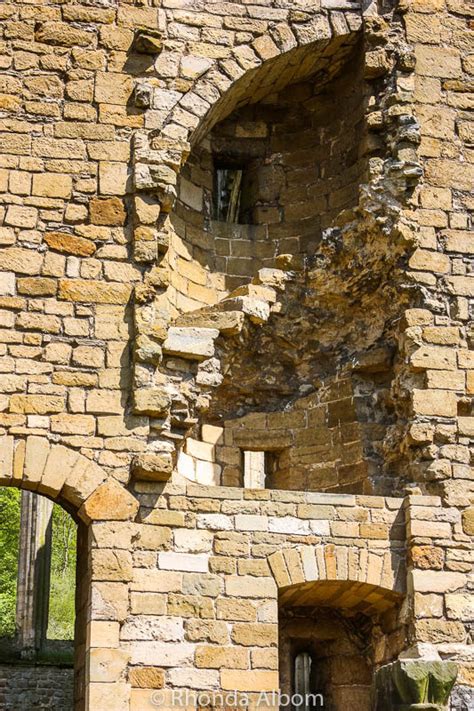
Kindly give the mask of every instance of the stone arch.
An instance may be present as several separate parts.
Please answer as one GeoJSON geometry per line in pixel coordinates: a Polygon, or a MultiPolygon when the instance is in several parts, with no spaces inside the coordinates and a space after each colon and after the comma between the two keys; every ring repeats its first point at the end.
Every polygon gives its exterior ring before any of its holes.
{"type": "Polygon", "coordinates": [[[30,490],[43,495],[64,506],[71,514],[87,524],[95,520],[129,520],[135,518],[139,506],[138,501],[113,478],[109,478],[101,467],[83,455],[63,445],[51,443],[46,437],[30,435],[25,438],[15,438],[9,434],[0,438],[0,485],[30,490]]]}
{"type": "Polygon", "coordinates": [[[340,607],[369,614],[382,612],[401,603],[405,589],[402,560],[400,555],[391,551],[371,551],[365,548],[357,548],[329,543],[315,546],[305,545],[274,552],[268,559],[269,564],[279,591],[280,604],[308,604],[321,606],[340,607]]]}
{"type": "Polygon", "coordinates": [[[261,34],[249,43],[236,45],[224,59],[185,56],[182,61],[196,62],[198,67],[190,72],[194,77],[188,90],[184,92],[165,90],[159,90],[159,98],[155,96],[155,104],[164,106],[159,113],[159,124],[150,130],[142,129],[136,131],[133,152],[134,184],[137,191],[156,189],[160,198],[162,212],[167,213],[172,209],[173,201],[170,197],[170,186],[174,183],[173,172],[178,174],[189,153],[190,146],[196,143],[218,122],[251,97],[253,101],[259,101],[271,92],[280,90],[287,85],[305,79],[315,72],[320,62],[327,66],[330,60],[325,55],[330,43],[347,54],[359,35],[362,24],[362,14],[351,13],[346,17],[342,12],[334,13],[322,10],[308,8],[294,21],[271,23],[266,34],[261,34]],[[147,165],[165,165],[169,170],[160,170],[155,177],[147,165]]]}

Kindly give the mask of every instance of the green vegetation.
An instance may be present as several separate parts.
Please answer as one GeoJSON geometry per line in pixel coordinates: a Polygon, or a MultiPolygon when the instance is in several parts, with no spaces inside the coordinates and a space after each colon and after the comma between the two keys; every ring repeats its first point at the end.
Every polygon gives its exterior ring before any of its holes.
{"type": "Polygon", "coordinates": [[[70,640],[74,638],[76,571],[76,551],[77,529],[73,519],[60,506],[55,505],[53,509],[52,530],[52,551],[50,589],[48,629],[47,635],[48,639],[70,640]]]}
{"type": "Polygon", "coordinates": [[[13,488],[0,488],[0,637],[12,637],[15,633],[16,601],[16,594],[18,563],[18,553],[20,522],[20,491],[13,488]]]}
{"type": "MultiPolygon", "coordinates": [[[[49,611],[47,638],[54,640],[70,640],[74,639],[76,548],[77,528],[72,518],[59,505],[54,505],[52,519],[52,544],[49,611]]],[[[16,597],[20,524],[20,508],[21,492],[14,488],[0,487],[0,637],[11,637],[15,636],[16,618],[16,597]]]]}

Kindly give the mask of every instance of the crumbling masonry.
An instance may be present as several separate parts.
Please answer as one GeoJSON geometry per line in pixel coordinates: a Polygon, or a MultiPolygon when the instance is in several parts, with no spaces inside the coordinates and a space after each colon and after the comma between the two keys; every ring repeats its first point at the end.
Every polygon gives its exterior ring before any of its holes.
{"type": "MultiPolygon", "coordinates": [[[[230,3],[211,0],[21,0],[0,4],[0,352],[0,484],[38,493],[60,503],[79,524],[74,685],[75,711],[137,711],[173,707],[175,690],[245,693],[254,708],[261,691],[310,689],[322,694],[330,711],[390,711],[416,709],[468,711],[474,706],[472,539],[474,532],[474,240],[472,236],[473,186],[474,11],[467,0],[236,0],[230,3]]],[[[32,635],[0,658],[0,709],[66,708],[73,671],[42,662],[32,635]]]]}

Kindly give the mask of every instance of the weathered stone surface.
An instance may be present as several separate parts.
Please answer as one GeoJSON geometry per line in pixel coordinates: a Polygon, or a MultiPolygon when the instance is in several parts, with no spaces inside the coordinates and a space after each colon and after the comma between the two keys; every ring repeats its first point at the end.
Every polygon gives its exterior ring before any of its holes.
{"type": "Polygon", "coordinates": [[[63,232],[47,232],[44,236],[44,240],[50,248],[61,253],[70,254],[78,256],[91,256],[96,250],[95,243],[82,237],[63,232]]]}
{"type": "Polygon", "coordinates": [[[80,513],[83,519],[88,521],[95,520],[129,520],[134,518],[137,512],[139,504],[137,500],[117,482],[112,477],[95,491],[85,502],[81,509],[80,513]]]}
{"type": "Polygon", "coordinates": [[[200,360],[214,356],[214,340],[218,337],[219,333],[217,329],[205,328],[185,328],[171,327],[168,331],[167,338],[163,344],[163,349],[165,353],[173,354],[185,358],[200,360]]]}

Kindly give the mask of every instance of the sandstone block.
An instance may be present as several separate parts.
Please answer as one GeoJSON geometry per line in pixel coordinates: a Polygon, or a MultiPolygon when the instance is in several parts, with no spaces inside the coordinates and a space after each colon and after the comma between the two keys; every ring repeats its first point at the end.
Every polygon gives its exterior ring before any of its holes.
{"type": "Polygon", "coordinates": [[[14,247],[4,247],[0,252],[0,268],[4,271],[9,271],[22,274],[36,275],[40,273],[43,262],[43,256],[39,253],[33,250],[14,247]]]}
{"type": "Polygon", "coordinates": [[[271,577],[264,578],[260,577],[256,578],[252,576],[227,576],[225,583],[227,595],[232,597],[253,598],[275,597],[276,593],[276,588],[275,581],[271,577]]]}
{"type": "Polygon", "coordinates": [[[60,279],[59,284],[59,298],[69,301],[76,302],[111,304],[126,304],[130,298],[132,287],[126,284],[77,279],[60,279]]]}
{"type": "Polygon", "coordinates": [[[428,271],[438,273],[448,273],[450,268],[450,261],[448,256],[441,253],[418,248],[411,257],[409,261],[409,265],[411,269],[423,271],[428,271]]]}
{"type": "Polygon", "coordinates": [[[25,229],[30,229],[36,227],[38,213],[37,209],[33,207],[24,207],[16,205],[10,205],[7,210],[4,222],[8,225],[25,229]]]}
{"type": "Polygon", "coordinates": [[[142,388],[134,390],[134,396],[135,410],[140,413],[147,414],[155,417],[159,417],[166,414],[171,403],[171,398],[163,389],[153,388],[142,388]]]}
{"type": "Polygon", "coordinates": [[[79,514],[84,521],[89,522],[93,520],[131,520],[136,516],[139,505],[138,501],[120,484],[112,478],[110,478],[90,495],[81,508],[79,514]]]}
{"type": "Polygon", "coordinates": [[[134,571],[134,577],[130,588],[135,591],[144,592],[165,593],[174,592],[178,592],[182,590],[182,573],[176,572],[168,572],[161,570],[152,570],[136,568],[134,571]]]}
{"type": "Polygon", "coordinates": [[[169,570],[195,572],[208,572],[208,555],[203,553],[199,554],[193,554],[169,552],[162,552],[158,554],[158,566],[163,570],[169,570]]]}
{"type": "Polygon", "coordinates": [[[121,414],[124,410],[124,406],[122,403],[122,394],[119,390],[118,392],[106,390],[95,390],[87,394],[86,403],[86,411],[97,414],[121,414]]]}
{"type": "Polygon", "coordinates": [[[136,615],[126,621],[121,630],[121,639],[126,640],[153,640],[165,642],[174,642],[184,640],[183,620],[177,617],[145,615],[136,615]]]}
{"type": "Polygon", "coordinates": [[[61,324],[60,319],[56,316],[40,314],[36,313],[24,312],[19,314],[16,320],[16,326],[21,329],[27,330],[40,331],[46,333],[58,334],[61,329],[61,324]]]}
{"type": "Polygon", "coordinates": [[[198,668],[204,668],[219,669],[223,668],[232,669],[247,669],[249,666],[249,654],[248,650],[235,647],[209,646],[198,646],[196,650],[195,659],[195,663],[198,668]]]}
{"type": "Polygon", "coordinates": [[[131,689],[130,685],[123,682],[105,683],[92,682],[87,686],[88,702],[91,708],[114,711],[129,711],[130,707],[130,697],[131,689]]]}
{"type": "Polygon", "coordinates": [[[91,222],[96,225],[100,225],[119,226],[125,224],[126,215],[123,202],[119,197],[112,197],[110,198],[92,198],[90,205],[90,214],[91,222]]]}
{"type": "Polygon", "coordinates": [[[68,23],[56,22],[44,22],[39,25],[35,32],[35,38],[37,42],[66,47],[87,46],[93,43],[94,37],[93,33],[78,29],[68,23]]]}
{"type": "Polygon", "coordinates": [[[131,580],[132,576],[132,556],[130,552],[122,550],[112,550],[94,549],[92,553],[91,572],[93,580],[102,581],[116,581],[127,582],[131,580]]]}
{"type": "Polygon", "coordinates": [[[114,682],[114,684],[125,679],[129,658],[129,654],[126,650],[116,649],[106,649],[95,648],[90,651],[89,660],[89,678],[90,682],[114,682]]]}
{"type": "Polygon", "coordinates": [[[16,413],[44,415],[46,414],[62,412],[65,407],[64,397],[52,395],[12,395],[10,399],[10,412],[16,413]]]}
{"type": "Polygon", "coordinates": [[[467,535],[474,536],[474,506],[470,506],[463,512],[462,519],[463,530],[467,535]]]}
{"type": "Polygon", "coordinates": [[[33,174],[32,194],[44,197],[57,198],[67,198],[71,197],[72,189],[72,177],[66,174],[60,173],[46,173],[33,174]]]}
{"type": "Polygon", "coordinates": [[[100,620],[92,620],[87,627],[87,642],[90,647],[119,647],[119,636],[120,626],[118,622],[107,622],[100,620]]]}
{"type": "Polygon", "coordinates": [[[13,436],[3,435],[0,438],[0,484],[8,484],[12,482],[13,466],[14,440],[13,436]]]}
{"type": "Polygon", "coordinates": [[[132,687],[147,689],[161,689],[164,685],[164,671],[158,668],[150,666],[143,667],[134,667],[130,669],[129,676],[129,681],[132,687]]]}
{"type": "Polygon", "coordinates": [[[233,626],[231,635],[232,641],[245,647],[269,647],[276,646],[278,639],[278,629],[277,625],[263,623],[237,622],[233,626]]]}
{"type": "Polygon", "coordinates": [[[219,673],[216,671],[188,668],[180,668],[169,670],[169,675],[170,683],[174,686],[181,687],[185,687],[188,689],[203,689],[207,690],[212,689],[217,689],[219,682],[219,673]]]}
{"type": "Polygon", "coordinates": [[[127,74],[121,74],[109,72],[97,72],[96,76],[95,93],[95,102],[119,105],[126,105],[129,100],[133,90],[133,81],[131,76],[127,74]]]}
{"type": "Polygon", "coordinates": [[[277,671],[262,671],[258,670],[244,671],[235,671],[223,669],[220,676],[222,690],[233,690],[243,692],[260,692],[277,690],[279,682],[277,671]]]}
{"type": "Polygon", "coordinates": [[[46,437],[33,436],[27,438],[26,443],[23,478],[25,488],[33,490],[37,489],[42,477],[43,472],[50,450],[50,445],[46,437]]]}
{"type": "Polygon", "coordinates": [[[55,294],[57,290],[57,281],[54,279],[42,277],[28,277],[24,278],[17,279],[17,287],[18,293],[33,296],[50,296],[55,294]]]}
{"type": "Polygon", "coordinates": [[[96,246],[91,240],[75,235],[70,234],[66,232],[46,232],[43,238],[49,248],[65,254],[69,254],[77,256],[92,256],[96,250],[96,246]]]}
{"type": "Polygon", "coordinates": [[[416,631],[417,639],[422,642],[427,642],[432,644],[464,642],[466,638],[466,633],[464,625],[460,622],[434,619],[424,619],[416,622],[416,631]]]}
{"type": "Polygon", "coordinates": [[[195,650],[195,645],[187,642],[172,643],[168,643],[148,641],[136,641],[130,645],[131,651],[131,663],[134,664],[146,665],[150,663],[150,660],[159,660],[160,667],[177,667],[191,664],[195,650]]]}
{"type": "Polygon", "coordinates": [[[411,364],[416,368],[423,369],[456,370],[456,354],[452,349],[447,347],[427,346],[422,346],[413,353],[410,359],[411,364]]]}
{"type": "Polygon", "coordinates": [[[457,78],[461,76],[461,64],[459,51],[453,48],[445,48],[418,44],[415,49],[416,61],[416,69],[419,74],[428,76],[444,78],[457,78]]]}
{"type": "Polygon", "coordinates": [[[474,595],[467,593],[463,593],[459,594],[447,594],[445,597],[445,602],[447,615],[449,619],[460,620],[466,622],[472,622],[474,619],[474,595]]]}
{"type": "Polygon", "coordinates": [[[414,570],[411,572],[412,586],[413,590],[417,592],[440,593],[444,593],[454,591],[464,586],[466,582],[466,578],[462,573],[454,572],[419,570],[414,570]]]}
{"type": "Polygon", "coordinates": [[[217,329],[199,328],[189,328],[171,327],[168,331],[167,338],[163,344],[163,350],[170,354],[177,355],[183,358],[202,360],[214,356],[214,340],[218,337],[219,333],[217,329]]]}
{"type": "Polygon", "coordinates": [[[132,614],[144,614],[165,615],[167,606],[166,601],[166,597],[164,594],[150,593],[131,593],[131,610],[132,614]]]}
{"type": "Polygon", "coordinates": [[[110,620],[122,622],[128,616],[128,607],[129,599],[128,586],[120,582],[95,582],[91,594],[91,614],[94,620],[110,620]]]}
{"type": "Polygon", "coordinates": [[[55,498],[63,488],[65,481],[75,465],[79,456],[77,452],[61,445],[54,445],[49,452],[38,489],[42,493],[55,498]]]}
{"type": "Polygon", "coordinates": [[[413,389],[413,405],[415,412],[422,415],[446,417],[455,417],[457,413],[457,398],[455,392],[444,390],[423,390],[413,389]]]}

